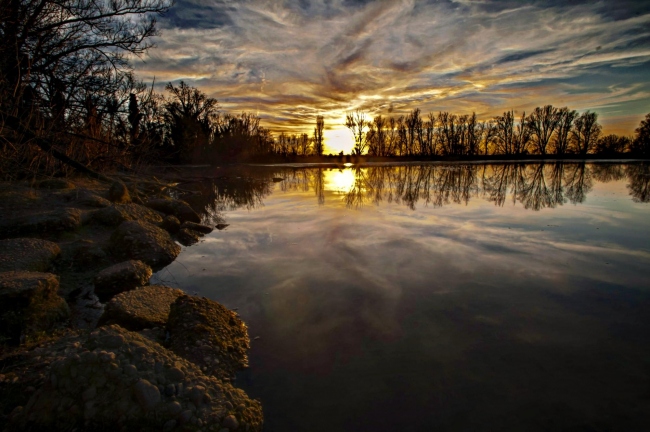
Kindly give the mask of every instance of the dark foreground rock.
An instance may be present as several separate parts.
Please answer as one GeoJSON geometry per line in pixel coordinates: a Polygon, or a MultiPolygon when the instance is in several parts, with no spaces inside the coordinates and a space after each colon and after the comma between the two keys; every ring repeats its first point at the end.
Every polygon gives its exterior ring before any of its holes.
{"type": "Polygon", "coordinates": [[[204,298],[184,296],[178,298],[171,308],[167,325],[170,336],[169,346],[171,350],[196,364],[201,366],[206,372],[225,379],[233,376],[236,371],[248,367],[247,352],[249,345],[249,339],[246,325],[238,318],[237,314],[229,310],[217,302],[204,298]]]}
{"type": "Polygon", "coordinates": [[[161,268],[170,263],[177,257],[181,250],[181,247],[173,241],[168,233],[162,229],[148,223],[139,221],[126,221],[121,224],[113,233],[110,238],[109,247],[114,256],[124,259],[130,259],[139,260],[149,265],[154,268],[161,268]]]}
{"type": "Polygon", "coordinates": [[[130,260],[116,264],[103,270],[97,274],[94,281],[95,293],[100,299],[109,299],[115,295],[147,284],[150,278],[153,273],[151,267],[139,260],[130,260]]]}
{"type": "Polygon", "coordinates": [[[52,189],[56,190],[69,189],[74,189],[76,185],[64,179],[47,179],[39,182],[36,186],[40,189],[52,189]]]}
{"type": "Polygon", "coordinates": [[[159,285],[152,285],[119,294],[106,304],[104,312],[98,325],[116,324],[133,331],[156,327],[163,328],[167,322],[171,306],[180,296],[184,295],[183,291],[159,285]]]}
{"type": "Polygon", "coordinates": [[[187,221],[191,222],[200,223],[201,219],[197,213],[184,201],[172,199],[150,199],[144,204],[148,207],[166,214],[172,215],[178,218],[182,223],[187,221]]]}
{"type": "Polygon", "coordinates": [[[175,238],[184,246],[190,246],[199,242],[200,238],[203,234],[195,231],[184,228],[182,228],[176,233],[175,238]]]}
{"type": "Polygon", "coordinates": [[[197,366],[167,350],[158,344],[118,326],[98,328],[88,336],[70,335],[25,356],[33,370],[43,370],[43,379],[25,405],[15,408],[9,418],[8,430],[31,430],[66,431],[72,430],[205,431],[219,431],[227,428],[231,431],[260,431],[262,427],[262,412],[259,402],[249,399],[244,392],[214,377],[205,375],[197,366]]]}
{"type": "Polygon", "coordinates": [[[87,189],[76,189],[69,192],[65,195],[65,199],[70,202],[72,202],[76,205],[80,205],[84,207],[99,208],[107,207],[111,205],[110,201],[87,189]]]}
{"type": "Polygon", "coordinates": [[[130,194],[126,186],[122,182],[116,181],[111,186],[108,192],[108,197],[110,201],[117,203],[127,203],[131,202],[130,194]]]}
{"type": "Polygon", "coordinates": [[[11,271],[0,273],[0,337],[7,339],[9,343],[17,344],[23,336],[27,337],[53,328],[55,324],[64,320],[69,316],[69,309],[64,299],[57,294],[59,283],[58,277],[50,273],[30,272],[17,272],[11,271]]]}
{"type": "Polygon", "coordinates": [[[192,222],[185,222],[179,227],[182,229],[187,229],[198,232],[202,234],[207,234],[212,232],[213,231],[212,227],[192,222]]]}
{"type": "Polygon", "coordinates": [[[179,220],[175,216],[171,215],[167,215],[163,220],[163,221],[160,226],[167,231],[172,234],[174,234],[178,232],[180,228],[181,224],[179,220]]]}
{"type": "Polygon", "coordinates": [[[98,210],[93,213],[93,220],[102,224],[109,226],[116,226],[126,221],[133,220],[148,222],[155,225],[160,223],[164,220],[158,213],[144,206],[132,203],[126,204],[117,204],[98,210]]]}
{"type": "Polygon", "coordinates": [[[31,238],[16,238],[12,239],[0,240],[0,272],[9,271],[30,271],[43,272],[49,269],[53,260],[60,256],[61,250],[57,244],[49,241],[31,238]]]}
{"type": "Polygon", "coordinates": [[[71,208],[64,208],[51,211],[40,212],[11,218],[0,221],[0,238],[6,238],[29,234],[49,234],[64,231],[73,231],[81,226],[81,217],[82,213],[79,209],[71,208]]]}

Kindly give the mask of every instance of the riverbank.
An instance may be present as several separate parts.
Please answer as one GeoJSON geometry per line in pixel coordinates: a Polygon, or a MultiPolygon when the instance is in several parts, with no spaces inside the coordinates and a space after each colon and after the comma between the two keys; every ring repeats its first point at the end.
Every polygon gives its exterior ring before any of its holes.
{"type": "Polygon", "coordinates": [[[213,229],[201,223],[201,218],[186,202],[168,197],[174,186],[154,178],[123,177],[112,184],[82,178],[0,183],[0,356],[1,430],[101,430],[108,429],[133,430],[262,430],[262,405],[234,387],[231,381],[236,371],[247,366],[248,336],[246,326],[235,313],[208,299],[195,298],[170,287],[149,284],[150,275],[173,261],[181,250],[179,243],[188,247],[213,229]]]}

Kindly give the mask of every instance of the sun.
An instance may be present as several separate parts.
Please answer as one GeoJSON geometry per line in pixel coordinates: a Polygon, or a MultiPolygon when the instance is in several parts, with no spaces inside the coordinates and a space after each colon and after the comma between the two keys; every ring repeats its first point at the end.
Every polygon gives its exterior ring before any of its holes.
{"type": "Polygon", "coordinates": [[[354,138],[350,130],[346,128],[339,128],[337,129],[327,129],[324,131],[325,145],[324,154],[338,154],[342,151],[346,154],[350,154],[354,146],[354,138]]]}

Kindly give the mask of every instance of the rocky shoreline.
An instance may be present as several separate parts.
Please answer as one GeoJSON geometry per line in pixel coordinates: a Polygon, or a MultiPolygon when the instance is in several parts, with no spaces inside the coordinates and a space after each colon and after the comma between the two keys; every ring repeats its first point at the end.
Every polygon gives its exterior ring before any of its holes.
{"type": "Polygon", "coordinates": [[[178,243],[189,246],[212,230],[186,202],[166,196],[162,187],[152,187],[144,195],[134,182],[106,184],[83,178],[70,180],[48,179],[38,182],[0,183],[0,430],[82,430],[261,431],[263,420],[261,404],[231,384],[235,371],[247,367],[248,330],[236,313],[209,299],[189,296],[179,289],[148,283],[153,272],[170,264],[182,250],[178,243]]]}

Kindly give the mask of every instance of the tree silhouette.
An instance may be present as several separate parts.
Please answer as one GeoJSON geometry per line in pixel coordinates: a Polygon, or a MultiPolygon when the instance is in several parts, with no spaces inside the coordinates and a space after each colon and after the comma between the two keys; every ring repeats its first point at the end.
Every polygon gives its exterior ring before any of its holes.
{"type": "Polygon", "coordinates": [[[601,127],[597,122],[598,115],[589,111],[586,111],[575,119],[574,124],[574,128],[572,132],[572,141],[577,153],[584,155],[590,152],[595,147],[601,132],[601,127]]]}
{"type": "Polygon", "coordinates": [[[558,118],[557,131],[554,144],[555,153],[561,155],[566,154],[569,147],[570,139],[570,134],[573,128],[573,123],[579,114],[574,110],[570,110],[565,107],[558,110],[558,118]]]}
{"type": "Polygon", "coordinates": [[[323,135],[324,127],[324,118],[321,114],[316,117],[316,126],[314,130],[314,135],[313,140],[314,144],[313,147],[314,153],[318,156],[322,156],[324,149],[324,139],[323,135]]]}
{"type": "Polygon", "coordinates": [[[352,113],[347,113],[346,118],[346,127],[350,129],[354,136],[355,140],[355,144],[353,150],[353,154],[358,155],[362,155],[366,147],[365,136],[364,131],[367,125],[365,114],[361,110],[357,110],[352,113]]]}
{"type": "Polygon", "coordinates": [[[546,155],[549,142],[557,127],[560,120],[558,110],[551,105],[545,105],[547,106],[535,108],[527,118],[526,122],[531,131],[533,138],[533,144],[539,154],[546,155]]]}
{"type": "Polygon", "coordinates": [[[646,156],[650,155],[650,113],[646,115],[645,119],[640,122],[640,126],[635,130],[636,135],[631,148],[632,152],[641,155],[646,156]]]}

